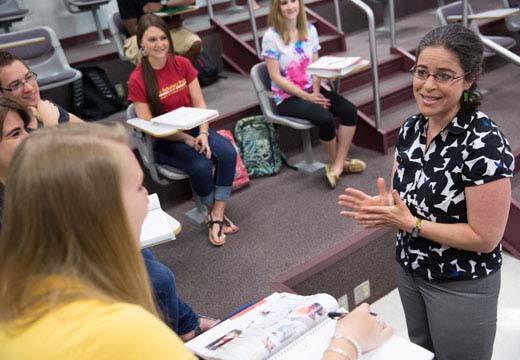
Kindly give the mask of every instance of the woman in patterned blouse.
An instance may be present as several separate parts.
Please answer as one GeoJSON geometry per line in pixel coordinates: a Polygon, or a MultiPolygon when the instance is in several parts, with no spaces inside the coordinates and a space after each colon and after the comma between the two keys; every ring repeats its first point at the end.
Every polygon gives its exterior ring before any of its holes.
{"type": "Polygon", "coordinates": [[[481,72],[483,53],[483,45],[474,33],[459,25],[449,25],[434,29],[425,36],[418,45],[416,63],[412,69],[414,94],[420,113],[407,119],[401,129],[396,147],[391,189],[388,194],[384,179],[377,179],[379,194],[371,197],[359,190],[349,188],[339,197],[341,205],[349,209],[341,214],[353,218],[366,227],[389,226],[398,229],[396,259],[399,264],[397,275],[398,287],[405,313],[409,335],[412,341],[435,352],[437,359],[491,359],[496,328],[497,302],[500,287],[501,241],[506,226],[511,196],[510,179],[513,175],[514,159],[507,140],[494,123],[478,109],[481,99],[476,82],[481,72]]]}
{"type": "Polygon", "coordinates": [[[357,111],[356,106],[335,92],[326,89],[320,85],[320,78],[307,74],[306,67],[318,59],[319,41],[316,28],[307,21],[303,4],[303,0],[272,0],[268,20],[269,27],[262,39],[262,55],[265,60],[271,81],[274,100],[281,115],[304,119],[309,121],[319,128],[319,137],[329,155],[330,165],[326,165],[326,178],[331,188],[335,188],[342,172],[350,173],[363,171],[367,165],[359,159],[346,159],[355,132],[357,121],[357,111]],[[336,116],[340,119],[340,125],[336,131],[336,116]]]}

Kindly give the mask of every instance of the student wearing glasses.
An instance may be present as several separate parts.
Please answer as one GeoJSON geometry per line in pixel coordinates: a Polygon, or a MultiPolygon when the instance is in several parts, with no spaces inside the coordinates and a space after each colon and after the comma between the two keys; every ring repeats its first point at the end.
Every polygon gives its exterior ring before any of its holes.
{"type": "Polygon", "coordinates": [[[21,58],[6,51],[0,51],[0,96],[16,101],[30,110],[34,118],[31,121],[27,128],[34,129],[46,126],[50,126],[66,122],[81,122],[82,120],[51,101],[41,99],[40,92],[37,82],[37,74],[28,67],[21,58]]]}
{"type": "Polygon", "coordinates": [[[448,25],[431,30],[420,42],[416,51],[416,63],[413,69],[413,91],[420,113],[407,119],[401,128],[396,148],[390,192],[386,191],[385,180],[377,179],[379,194],[372,197],[357,189],[347,188],[339,198],[339,204],[349,209],[341,215],[352,217],[365,227],[392,227],[398,230],[396,251],[398,288],[405,313],[409,336],[412,341],[434,352],[437,359],[491,359],[496,329],[497,303],[500,288],[501,242],[507,221],[511,196],[510,179],[513,175],[514,158],[507,140],[494,123],[478,109],[481,99],[476,82],[482,70],[483,46],[479,38],[471,31],[459,25],[448,25]]]}

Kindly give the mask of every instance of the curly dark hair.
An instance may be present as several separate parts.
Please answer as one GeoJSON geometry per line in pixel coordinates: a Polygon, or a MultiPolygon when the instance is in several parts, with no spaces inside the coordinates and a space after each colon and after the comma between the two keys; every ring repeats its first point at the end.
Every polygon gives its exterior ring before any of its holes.
{"type": "Polygon", "coordinates": [[[473,111],[477,110],[482,100],[482,96],[478,89],[477,81],[482,73],[482,68],[484,47],[478,36],[470,30],[458,24],[452,24],[435,28],[425,35],[419,43],[416,49],[416,58],[418,58],[421,52],[428,47],[442,47],[450,51],[456,55],[465,74],[465,80],[474,82],[468,90],[470,96],[468,102],[464,102],[461,97],[461,107],[473,111]]]}

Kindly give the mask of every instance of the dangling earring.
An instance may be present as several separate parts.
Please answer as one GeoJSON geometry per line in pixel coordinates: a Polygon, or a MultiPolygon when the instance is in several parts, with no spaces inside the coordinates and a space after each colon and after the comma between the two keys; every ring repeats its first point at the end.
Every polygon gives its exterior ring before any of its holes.
{"type": "Polygon", "coordinates": [[[468,90],[464,90],[462,96],[463,94],[463,101],[464,103],[468,103],[469,101],[469,92],[468,90]]]}
{"type": "Polygon", "coordinates": [[[146,57],[147,56],[147,52],[145,48],[144,47],[140,47],[139,50],[140,53],[142,57],[146,57]]]}

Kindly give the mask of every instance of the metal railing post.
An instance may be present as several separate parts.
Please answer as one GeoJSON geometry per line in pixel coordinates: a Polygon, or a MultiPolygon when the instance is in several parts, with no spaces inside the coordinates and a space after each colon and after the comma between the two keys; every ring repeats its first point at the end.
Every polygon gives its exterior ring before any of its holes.
{"type": "Polygon", "coordinates": [[[394,48],[396,47],[395,26],[395,13],[394,0],[388,0],[389,2],[389,19],[390,33],[390,37],[391,47],[394,48]]]}
{"type": "MultiPolygon", "coordinates": [[[[337,30],[340,32],[342,32],[342,25],[340,9],[339,4],[339,0],[335,0],[333,1],[335,12],[336,18],[337,30]]],[[[344,38],[345,44],[345,48],[347,48],[347,44],[346,37],[344,38]]]]}
{"type": "Polygon", "coordinates": [[[256,19],[253,8],[252,0],[248,0],[247,5],[248,3],[248,8],[250,19],[251,27],[253,34],[254,41],[256,53],[256,54],[259,58],[261,54],[260,46],[257,34],[257,28],[256,19]]]}
{"type": "Polygon", "coordinates": [[[212,4],[212,0],[207,0],[207,7],[210,20],[211,19],[215,18],[214,17],[213,7],[212,4]]]}
{"type": "Polygon", "coordinates": [[[463,4],[462,2],[463,8],[463,12],[462,25],[467,28],[468,26],[468,2],[467,0],[463,0],[463,4]]]}
{"type": "Polygon", "coordinates": [[[361,0],[350,0],[351,2],[366,13],[368,21],[369,29],[369,36],[370,58],[371,65],[372,71],[373,82],[372,87],[373,87],[374,109],[375,120],[376,124],[376,128],[378,129],[382,128],[381,119],[380,100],[379,95],[378,65],[376,42],[375,27],[375,21],[374,14],[371,8],[361,0]]]}

